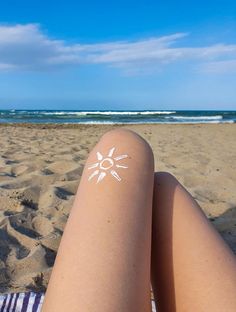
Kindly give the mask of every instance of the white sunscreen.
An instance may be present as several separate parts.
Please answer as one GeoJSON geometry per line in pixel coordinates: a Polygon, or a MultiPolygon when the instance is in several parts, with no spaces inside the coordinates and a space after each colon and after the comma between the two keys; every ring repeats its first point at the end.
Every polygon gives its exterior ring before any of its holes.
{"type": "Polygon", "coordinates": [[[111,174],[111,176],[115,178],[116,180],[120,182],[122,180],[120,176],[116,170],[118,168],[126,169],[129,167],[128,166],[121,164],[118,163],[119,161],[128,157],[128,155],[126,154],[121,155],[114,157],[113,156],[116,147],[112,147],[109,151],[107,155],[105,157],[99,152],[96,153],[97,157],[97,162],[92,164],[88,166],[88,170],[94,169],[94,170],[90,175],[88,179],[89,181],[95,177],[97,178],[97,183],[101,182],[105,177],[106,175],[111,174]]]}

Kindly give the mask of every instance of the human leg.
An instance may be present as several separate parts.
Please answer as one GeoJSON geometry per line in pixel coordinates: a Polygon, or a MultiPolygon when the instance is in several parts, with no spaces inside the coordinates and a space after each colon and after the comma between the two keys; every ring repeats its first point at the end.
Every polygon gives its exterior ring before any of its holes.
{"type": "Polygon", "coordinates": [[[153,170],[153,156],[149,145],[138,135],[130,131],[119,129],[111,131],[104,135],[90,154],[86,164],[72,209],[64,231],[46,294],[42,312],[61,312],[68,308],[70,312],[90,311],[103,312],[150,311],[150,281],[151,225],[153,182],[154,175],[153,170]]]}
{"type": "Polygon", "coordinates": [[[211,224],[197,203],[178,181],[171,175],[164,172],[155,174],[154,190],[153,211],[152,257],[152,282],[156,299],[160,312],[188,311],[195,312],[231,312],[236,311],[236,258],[232,252],[211,224]]]}

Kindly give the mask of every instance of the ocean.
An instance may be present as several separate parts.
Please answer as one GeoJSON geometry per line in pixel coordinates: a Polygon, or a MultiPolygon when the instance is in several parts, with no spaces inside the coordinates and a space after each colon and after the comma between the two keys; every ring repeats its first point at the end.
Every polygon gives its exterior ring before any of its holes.
{"type": "Polygon", "coordinates": [[[190,124],[201,123],[236,123],[236,111],[167,111],[160,110],[156,111],[152,110],[134,111],[94,111],[64,110],[0,110],[0,123],[61,123],[65,124],[69,123],[88,124],[141,124],[145,123],[158,124],[168,123],[173,124],[186,123],[190,124]]]}

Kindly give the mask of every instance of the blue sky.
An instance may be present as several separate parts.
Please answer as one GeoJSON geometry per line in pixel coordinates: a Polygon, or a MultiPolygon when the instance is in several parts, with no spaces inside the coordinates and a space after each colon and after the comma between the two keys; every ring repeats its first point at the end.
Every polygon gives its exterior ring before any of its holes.
{"type": "Polygon", "coordinates": [[[195,2],[185,1],[122,1],[117,2],[105,1],[40,0],[30,1],[7,0],[0,4],[0,109],[158,109],[236,109],[236,1],[199,1],[195,2]]]}

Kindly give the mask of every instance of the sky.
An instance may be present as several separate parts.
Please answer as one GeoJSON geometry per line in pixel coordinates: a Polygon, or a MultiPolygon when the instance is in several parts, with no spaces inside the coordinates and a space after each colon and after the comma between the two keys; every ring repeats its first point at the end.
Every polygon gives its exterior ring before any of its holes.
{"type": "Polygon", "coordinates": [[[174,110],[236,110],[236,2],[227,0],[189,1],[137,1],[122,0],[118,1],[44,0],[8,0],[0,2],[0,109],[25,109],[132,110],[174,110]]]}

